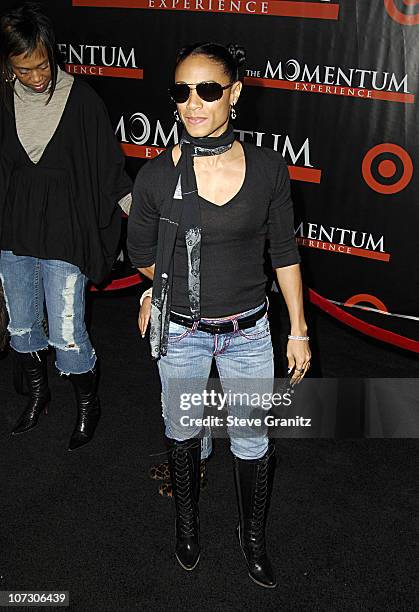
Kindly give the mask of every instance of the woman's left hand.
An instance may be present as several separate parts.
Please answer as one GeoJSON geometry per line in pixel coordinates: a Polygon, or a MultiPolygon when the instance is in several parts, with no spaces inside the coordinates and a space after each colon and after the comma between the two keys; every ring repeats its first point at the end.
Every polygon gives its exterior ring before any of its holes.
{"type": "Polygon", "coordinates": [[[138,325],[142,338],[144,338],[149,323],[151,310],[151,297],[147,296],[144,299],[139,311],[138,320],[138,325]]]}
{"type": "Polygon", "coordinates": [[[308,340],[295,340],[289,339],[288,341],[287,350],[288,370],[289,374],[294,368],[293,374],[290,380],[292,386],[298,384],[302,379],[310,367],[311,352],[308,340]]]}

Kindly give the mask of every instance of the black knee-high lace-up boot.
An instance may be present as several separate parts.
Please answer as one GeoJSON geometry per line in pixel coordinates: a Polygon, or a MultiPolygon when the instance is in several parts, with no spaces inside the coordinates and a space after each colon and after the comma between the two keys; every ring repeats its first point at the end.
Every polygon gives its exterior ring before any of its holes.
{"type": "Polygon", "coordinates": [[[199,516],[200,467],[201,441],[198,437],[180,442],[166,437],[166,442],[168,449],[169,466],[176,510],[175,530],[176,534],[176,557],[180,565],[187,570],[193,570],[196,566],[200,557],[199,516]]]}
{"type": "Polygon", "coordinates": [[[22,434],[32,429],[37,425],[40,414],[43,410],[47,411],[47,407],[51,397],[50,391],[48,386],[47,367],[47,349],[30,353],[19,353],[14,350],[15,358],[23,374],[28,390],[29,399],[25,409],[12,432],[13,435],[22,434]]]}
{"type": "Polygon", "coordinates": [[[237,535],[241,549],[246,560],[249,576],[257,584],[266,588],[273,588],[277,586],[271,563],[266,552],[265,529],[275,464],[275,446],[270,442],[267,452],[262,458],[255,460],[244,460],[234,457],[234,476],[239,513],[239,522],[237,528],[237,535]]]}

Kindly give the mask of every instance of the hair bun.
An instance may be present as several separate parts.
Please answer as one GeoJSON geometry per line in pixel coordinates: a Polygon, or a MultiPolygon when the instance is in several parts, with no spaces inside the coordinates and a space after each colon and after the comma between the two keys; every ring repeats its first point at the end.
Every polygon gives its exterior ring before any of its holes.
{"type": "Polygon", "coordinates": [[[232,43],[228,45],[227,44],[227,48],[230,53],[234,59],[236,63],[238,68],[240,68],[244,63],[246,59],[246,52],[243,46],[236,44],[232,43]]]}

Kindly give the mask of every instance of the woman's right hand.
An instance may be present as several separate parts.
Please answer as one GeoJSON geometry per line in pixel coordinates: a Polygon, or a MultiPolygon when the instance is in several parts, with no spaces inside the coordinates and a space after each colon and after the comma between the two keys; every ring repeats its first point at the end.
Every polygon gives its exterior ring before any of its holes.
{"type": "Polygon", "coordinates": [[[139,311],[138,320],[138,325],[142,338],[144,338],[150,318],[151,306],[151,297],[145,297],[139,311]]]}

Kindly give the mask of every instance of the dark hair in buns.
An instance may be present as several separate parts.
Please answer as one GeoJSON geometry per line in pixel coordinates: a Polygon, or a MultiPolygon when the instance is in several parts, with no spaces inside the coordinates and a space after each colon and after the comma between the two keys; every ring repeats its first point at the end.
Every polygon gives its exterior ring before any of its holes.
{"type": "Polygon", "coordinates": [[[245,61],[246,55],[245,49],[241,46],[233,43],[226,46],[217,43],[209,42],[200,42],[186,46],[179,50],[176,60],[176,66],[178,65],[189,56],[202,55],[223,66],[224,71],[229,76],[231,83],[242,79],[243,73],[243,66],[245,61]]]}

